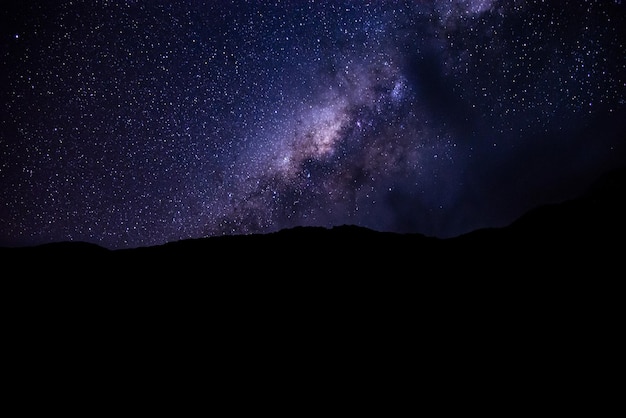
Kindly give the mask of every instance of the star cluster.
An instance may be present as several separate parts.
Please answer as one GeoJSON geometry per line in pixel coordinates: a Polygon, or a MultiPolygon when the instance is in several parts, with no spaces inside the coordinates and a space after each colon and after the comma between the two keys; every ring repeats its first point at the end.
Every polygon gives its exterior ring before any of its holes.
{"type": "Polygon", "coordinates": [[[76,239],[114,248],[154,245],[181,239],[228,234],[264,233],[294,226],[355,224],[381,230],[450,237],[482,227],[506,225],[531,207],[575,196],[604,170],[626,163],[625,135],[626,87],[626,6],[617,0],[564,2],[526,0],[372,1],[205,1],[72,1],[14,3],[0,12],[0,106],[0,245],[27,245],[76,239]]]}

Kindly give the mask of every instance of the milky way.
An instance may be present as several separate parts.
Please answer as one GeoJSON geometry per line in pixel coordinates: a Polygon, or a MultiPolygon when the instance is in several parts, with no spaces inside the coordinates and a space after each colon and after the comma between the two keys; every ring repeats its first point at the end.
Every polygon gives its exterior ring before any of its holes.
{"type": "Polygon", "coordinates": [[[76,239],[114,248],[154,245],[176,240],[227,234],[263,233],[301,225],[327,226],[353,224],[380,230],[450,237],[479,228],[506,225],[534,206],[574,197],[604,171],[625,164],[626,63],[625,8],[621,1],[550,2],[518,0],[272,2],[238,1],[100,1],[19,2],[1,11],[0,245],[27,245],[76,239]]]}

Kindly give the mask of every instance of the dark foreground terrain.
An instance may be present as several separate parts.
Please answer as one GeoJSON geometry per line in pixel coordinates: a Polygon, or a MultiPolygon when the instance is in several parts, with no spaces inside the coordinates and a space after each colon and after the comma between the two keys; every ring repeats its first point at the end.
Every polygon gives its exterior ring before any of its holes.
{"type": "Polygon", "coordinates": [[[6,275],[11,278],[28,277],[38,280],[53,273],[92,280],[105,274],[111,279],[154,280],[165,275],[171,279],[266,281],[277,279],[325,281],[358,280],[427,280],[458,275],[468,278],[471,273],[511,279],[524,274],[535,278],[582,274],[588,277],[619,277],[626,230],[626,169],[612,171],[601,178],[585,194],[576,199],[532,210],[507,227],[478,230],[455,238],[439,239],[416,234],[385,233],[348,225],[331,228],[301,227],[263,235],[243,235],[184,240],[159,246],[112,251],[91,244],[79,242],[64,242],[24,248],[0,248],[0,259],[4,265],[16,268],[6,275]]]}
{"type": "Polygon", "coordinates": [[[29,248],[1,248],[5,377],[10,389],[4,393],[24,410],[67,411],[125,411],[129,402],[136,411],[154,410],[182,415],[190,405],[241,412],[367,412],[386,416],[410,409],[412,413],[435,411],[505,414],[573,411],[603,416],[617,396],[621,365],[624,301],[624,259],[626,170],[609,173],[580,198],[531,211],[506,228],[481,230],[446,241],[423,236],[381,233],[357,227],[297,228],[272,234],[187,240],[156,247],[111,251],[86,243],[58,243],[29,248]]]}
{"type": "Polygon", "coordinates": [[[617,297],[622,294],[618,289],[624,277],[624,239],[626,235],[626,169],[612,171],[601,177],[580,197],[561,203],[535,208],[507,227],[478,230],[455,238],[441,239],[415,234],[385,233],[348,225],[331,228],[300,227],[263,235],[228,236],[185,240],[159,246],[113,251],[91,244],[76,242],[64,242],[24,248],[0,248],[0,260],[3,267],[2,284],[7,288],[26,289],[27,294],[55,294],[62,298],[77,292],[96,298],[136,296],[149,301],[164,297],[174,304],[176,294],[183,298],[215,298],[219,303],[226,294],[256,304],[272,299],[288,303],[319,298],[358,303],[373,303],[396,308],[399,299],[411,304],[423,297],[425,303],[433,303],[440,296],[463,305],[486,297],[493,302],[522,301],[526,298],[557,298],[559,302],[573,301],[578,297],[586,297],[586,303],[596,303],[592,297],[617,297]]]}

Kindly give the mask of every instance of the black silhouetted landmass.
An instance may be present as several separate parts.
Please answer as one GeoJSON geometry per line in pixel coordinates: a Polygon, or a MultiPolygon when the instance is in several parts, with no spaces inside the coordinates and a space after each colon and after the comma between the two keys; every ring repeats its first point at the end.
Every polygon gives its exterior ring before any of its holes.
{"type": "MultiPolygon", "coordinates": [[[[605,174],[597,181],[580,197],[559,203],[542,206],[529,211],[507,227],[478,230],[450,240],[449,243],[459,252],[480,250],[487,256],[490,252],[505,261],[519,263],[523,272],[534,271],[536,275],[551,273],[557,275],[570,274],[589,274],[604,276],[613,276],[621,266],[620,258],[624,248],[623,242],[626,235],[626,169],[618,169],[605,174]]],[[[487,259],[481,259],[482,266],[488,264],[487,259]]],[[[510,273],[515,274],[514,268],[510,273]]]]}
{"type": "Polygon", "coordinates": [[[375,231],[362,227],[347,225],[330,228],[314,227],[298,227],[273,233],[215,237],[183,240],[158,246],[110,251],[96,245],[78,242],[55,243],[32,247],[0,249],[5,264],[18,265],[17,270],[23,274],[57,271],[90,275],[100,273],[141,276],[152,274],[168,274],[175,277],[198,273],[200,277],[213,277],[221,280],[267,274],[271,277],[299,278],[313,276],[320,278],[341,277],[352,280],[375,272],[383,277],[403,276],[433,277],[437,275],[477,272],[494,275],[545,274],[558,275],[574,273],[607,274],[617,268],[626,230],[624,194],[626,187],[626,169],[612,171],[601,178],[583,195],[578,198],[533,209],[507,227],[481,229],[454,238],[442,239],[416,234],[401,234],[375,231]]]}
{"type": "Polygon", "coordinates": [[[272,375],[278,367],[309,375],[335,376],[339,369],[351,376],[351,385],[369,381],[364,375],[403,377],[407,371],[430,384],[453,379],[472,393],[482,378],[499,382],[489,394],[505,402],[512,390],[529,390],[533,393],[576,393],[583,387],[606,394],[611,388],[604,383],[604,371],[612,370],[618,355],[624,255],[626,170],[617,170],[604,177],[580,198],[534,209],[507,227],[484,229],[446,240],[415,234],[384,233],[349,225],[332,228],[300,227],[263,235],[228,236],[178,241],[160,246],[112,251],[87,243],[57,243],[28,248],[2,248],[2,285],[10,359],[20,359],[18,366],[37,374],[54,376],[88,367],[99,376],[112,372],[122,377],[128,369],[145,376],[149,388],[153,375],[163,373],[162,363],[193,372],[202,364],[211,363],[211,372],[227,378],[242,375],[263,387],[262,377],[272,375]]]}

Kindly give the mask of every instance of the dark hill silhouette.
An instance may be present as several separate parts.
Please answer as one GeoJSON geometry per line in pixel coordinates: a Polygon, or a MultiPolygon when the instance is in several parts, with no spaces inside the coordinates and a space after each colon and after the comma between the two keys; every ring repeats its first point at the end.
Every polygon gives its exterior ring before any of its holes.
{"type": "Polygon", "coordinates": [[[626,230],[624,190],[626,192],[626,169],[616,169],[604,175],[584,194],[578,198],[533,209],[507,227],[480,229],[455,238],[442,239],[416,234],[403,234],[380,232],[357,226],[347,225],[330,228],[314,227],[298,227],[273,233],[215,237],[184,240],[158,246],[110,251],[96,245],[78,242],[53,243],[34,247],[0,248],[0,256],[5,266],[14,265],[22,274],[59,272],[63,273],[128,275],[167,274],[177,276],[198,271],[208,275],[225,277],[240,274],[270,274],[276,277],[292,277],[339,274],[349,277],[370,273],[376,270],[388,275],[430,271],[468,274],[471,269],[484,273],[497,274],[508,270],[508,274],[548,272],[559,274],[587,271],[606,274],[617,264],[626,230]]]}
{"type": "MultiPolygon", "coordinates": [[[[626,168],[611,171],[602,176],[583,194],[577,198],[558,203],[541,206],[529,211],[507,227],[477,230],[447,241],[459,253],[472,250],[491,253],[506,261],[522,263],[525,270],[531,270],[558,273],[588,273],[596,275],[613,275],[619,266],[619,259],[624,249],[623,241],[626,236],[626,168]]],[[[479,260],[485,264],[487,260],[479,260]]]]}
{"type": "Polygon", "coordinates": [[[417,234],[384,233],[348,224],[332,228],[298,227],[272,233],[183,240],[158,246],[112,251],[87,243],[59,243],[33,247],[0,249],[3,270],[2,289],[23,313],[22,304],[44,317],[52,312],[74,322],[78,314],[99,321],[111,314],[124,329],[126,318],[149,313],[151,321],[168,322],[167,314],[176,316],[180,327],[189,331],[210,313],[229,323],[253,322],[288,323],[289,329],[320,321],[335,332],[347,316],[357,315],[354,321],[385,324],[386,332],[403,332],[417,316],[430,319],[422,327],[437,333],[433,327],[472,328],[477,324],[489,324],[487,328],[501,330],[524,324],[526,331],[548,336],[557,328],[578,334],[580,325],[588,332],[603,333],[615,322],[622,292],[626,204],[623,198],[626,187],[626,168],[608,173],[578,198],[533,209],[507,227],[482,229],[455,238],[440,239],[417,234]]]}
{"type": "MultiPolygon", "coordinates": [[[[262,389],[276,372],[318,377],[325,387],[339,381],[336,393],[345,393],[345,381],[335,377],[344,372],[357,392],[372,381],[405,382],[407,376],[417,377],[430,388],[454,380],[471,399],[475,390],[484,398],[481,379],[496,382],[489,390],[489,396],[513,407],[512,392],[523,393],[538,401],[541,393],[552,398],[560,393],[570,403],[573,396],[587,399],[594,390],[604,396],[615,389],[602,371],[613,371],[619,351],[625,221],[626,169],[609,173],[580,198],[532,210],[507,227],[480,230],[447,240],[412,234],[384,233],[350,225],[327,228],[298,227],[264,235],[228,236],[174,242],[160,246],[112,251],[87,243],[59,243],[27,248],[0,249],[3,271],[1,283],[6,317],[4,334],[12,363],[19,366],[19,376],[58,376],[87,371],[98,378],[112,373],[114,385],[124,384],[129,370],[144,377],[141,384],[150,389],[172,370],[196,371],[207,365],[220,382],[236,377],[262,389]]],[[[404,383],[390,386],[393,393],[409,389],[404,383]]],[[[440,393],[442,405],[449,400],[448,390],[440,393]]]]}

